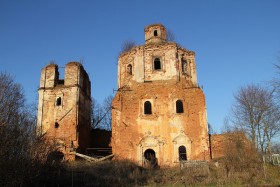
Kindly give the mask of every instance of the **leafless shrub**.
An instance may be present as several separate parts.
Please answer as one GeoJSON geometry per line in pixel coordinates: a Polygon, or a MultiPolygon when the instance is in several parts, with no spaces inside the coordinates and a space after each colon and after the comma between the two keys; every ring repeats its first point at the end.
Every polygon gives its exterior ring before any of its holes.
{"type": "Polygon", "coordinates": [[[120,54],[122,54],[122,53],[130,51],[132,48],[136,46],[136,42],[132,40],[125,40],[122,45],[120,54]]]}
{"type": "Polygon", "coordinates": [[[171,30],[167,28],[166,31],[166,37],[167,41],[171,42],[175,41],[175,35],[172,30],[171,30]]]}

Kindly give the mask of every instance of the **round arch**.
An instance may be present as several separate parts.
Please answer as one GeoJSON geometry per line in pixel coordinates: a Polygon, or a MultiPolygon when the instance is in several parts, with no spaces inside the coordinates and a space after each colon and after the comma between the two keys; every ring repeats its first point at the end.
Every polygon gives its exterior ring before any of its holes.
{"type": "Polygon", "coordinates": [[[158,166],[158,160],[156,156],[156,154],[154,150],[149,148],[150,149],[145,150],[144,155],[145,160],[145,164],[147,167],[154,168],[158,166]]]}

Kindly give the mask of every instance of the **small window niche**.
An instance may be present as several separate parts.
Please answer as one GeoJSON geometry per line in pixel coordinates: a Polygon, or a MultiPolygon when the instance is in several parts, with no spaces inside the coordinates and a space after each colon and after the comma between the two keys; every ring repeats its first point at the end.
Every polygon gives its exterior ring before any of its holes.
{"type": "Polygon", "coordinates": [[[182,70],[183,74],[187,74],[188,70],[187,61],[186,60],[182,60],[182,70]]]}
{"type": "Polygon", "coordinates": [[[160,58],[155,58],[154,61],[154,70],[161,70],[162,68],[160,58]]]}
{"type": "Polygon", "coordinates": [[[133,65],[129,64],[127,66],[127,73],[130,75],[132,75],[132,66],[133,65]]]}
{"type": "Polygon", "coordinates": [[[186,147],[185,146],[181,146],[178,148],[179,156],[179,161],[186,161],[187,159],[186,147]]]}
{"type": "Polygon", "coordinates": [[[176,113],[184,113],[183,102],[181,100],[177,100],[176,103],[176,113]]]}
{"type": "Polygon", "coordinates": [[[59,123],[55,122],[54,128],[55,126],[55,128],[59,128],[59,123]]]}
{"type": "Polygon", "coordinates": [[[145,101],[144,106],[144,114],[147,115],[151,115],[152,113],[152,106],[150,101],[145,101]]]}
{"type": "Polygon", "coordinates": [[[58,97],[56,100],[56,106],[61,106],[62,102],[61,97],[58,97]]]}
{"type": "Polygon", "coordinates": [[[158,36],[158,34],[157,30],[154,30],[154,36],[158,36]]]}

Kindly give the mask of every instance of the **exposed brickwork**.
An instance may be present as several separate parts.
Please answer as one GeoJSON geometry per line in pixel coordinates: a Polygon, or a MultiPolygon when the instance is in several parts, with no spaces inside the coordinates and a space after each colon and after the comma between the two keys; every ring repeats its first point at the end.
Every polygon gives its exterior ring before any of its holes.
{"type": "Polygon", "coordinates": [[[179,147],[183,145],[186,149],[186,155],[188,160],[210,160],[208,131],[205,98],[203,92],[197,85],[197,81],[195,59],[195,53],[187,50],[179,46],[173,42],[166,42],[166,35],[165,28],[159,24],[154,24],[145,28],[145,45],[135,47],[128,52],[122,54],[119,59],[118,64],[118,91],[115,96],[113,101],[112,122],[112,148],[116,158],[121,159],[129,159],[136,162],[141,165],[145,162],[145,151],[151,149],[155,154],[159,165],[174,165],[179,163],[179,147]],[[144,114],[144,102],[150,101],[152,108],[152,114],[144,114]],[[176,113],[176,103],[179,99],[183,104],[183,113],[176,113]]]}
{"type": "Polygon", "coordinates": [[[38,113],[37,127],[38,133],[46,135],[49,140],[56,142],[60,151],[66,155],[66,159],[74,159],[74,155],[72,153],[76,150],[83,153],[90,143],[89,137],[90,133],[90,108],[91,104],[90,81],[88,76],[82,65],[76,62],[69,62],[65,68],[65,80],[59,80],[58,66],[55,64],[51,64],[43,68],[41,72],[41,76],[39,92],[38,113]]]}
{"type": "Polygon", "coordinates": [[[212,159],[219,158],[224,156],[224,143],[226,140],[227,139],[225,135],[221,134],[213,134],[215,135],[211,135],[211,140],[210,138],[211,146],[211,157],[212,159]]]}
{"type": "Polygon", "coordinates": [[[214,134],[210,136],[211,150],[211,158],[214,159],[220,158],[223,157],[228,154],[234,153],[234,149],[236,149],[236,144],[240,143],[241,141],[243,148],[243,149],[247,149],[251,147],[251,143],[250,142],[246,137],[244,133],[240,132],[232,132],[234,133],[215,134],[214,134]]]}

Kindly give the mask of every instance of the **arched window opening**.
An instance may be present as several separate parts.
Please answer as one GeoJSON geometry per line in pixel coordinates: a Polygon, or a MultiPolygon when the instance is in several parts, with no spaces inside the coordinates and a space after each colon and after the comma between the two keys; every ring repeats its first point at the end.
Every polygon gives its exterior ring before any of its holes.
{"type": "Polygon", "coordinates": [[[157,30],[154,30],[154,36],[158,36],[157,30]]]}
{"type": "Polygon", "coordinates": [[[127,67],[127,73],[130,75],[132,75],[132,65],[130,63],[127,67]]]}
{"type": "Polygon", "coordinates": [[[156,155],[154,150],[152,149],[147,149],[144,153],[145,160],[146,159],[150,161],[154,158],[156,158],[156,155]]]}
{"type": "Polygon", "coordinates": [[[144,104],[144,114],[152,114],[152,106],[150,101],[146,101],[144,104]]]}
{"type": "Polygon", "coordinates": [[[184,113],[183,102],[181,100],[177,100],[176,103],[176,113],[184,113]]]}
{"type": "Polygon", "coordinates": [[[185,146],[181,146],[178,148],[179,154],[179,159],[180,161],[185,160],[187,160],[186,147],[185,146]]]}
{"type": "Polygon", "coordinates": [[[158,162],[157,160],[155,151],[152,149],[147,149],[144,153],[145,161],[145,165],[151,168],[154,168],[158,166],[158,162]]]}
{"type": "Polygon", "coordinates": [[[55,128],[58,128],[59,127],[59,123],[55,122],[55,128]]]}
{"type": "Polygon", "coordinates": [[[184,74],[187,74],[188,69],[187,65],[187,61],[186,60],[182,60],[182,70],[184,74]]]}
{"type": "Polygon", "coordinates": [[[154,61],[154,70],[161,70],[161,62],[159,58],[155,58],[154,61]]]}
{"type": "Polygon", "coordinates": [[[61,97],[58,97],[56,100],[56,106],[60,106],[61,104],[61,97]]]}

